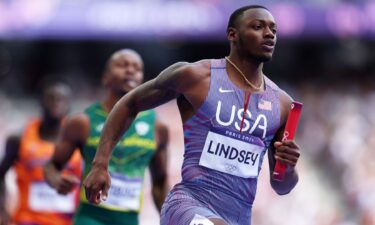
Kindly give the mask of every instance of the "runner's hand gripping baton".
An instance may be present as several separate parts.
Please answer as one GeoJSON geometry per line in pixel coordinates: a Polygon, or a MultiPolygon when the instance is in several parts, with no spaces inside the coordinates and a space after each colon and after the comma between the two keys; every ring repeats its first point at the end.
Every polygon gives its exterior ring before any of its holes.
{"type": "MultiPolygon", "coordinates": [[[[299,102],[292,102],[285,128],[283,135],[282,141],[287,140],[293,140],[295,135],[298,124],[299,119],[303,104],[299,102]]],[[[275,180],[282,181],[283,181],[286,168],[286,165],[278,160],[277,159],[272,178],[275,180]]]]}

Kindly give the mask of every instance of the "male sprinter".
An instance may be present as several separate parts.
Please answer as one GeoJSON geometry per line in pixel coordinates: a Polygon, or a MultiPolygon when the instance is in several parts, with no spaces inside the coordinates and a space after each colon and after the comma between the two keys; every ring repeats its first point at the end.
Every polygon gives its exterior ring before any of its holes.
{"type": "MultiPolygon", "coordinates": [[[[18,225],[71,225],[73,216],[77,206],[79,191],[78,185],[80,181],[81,171],[81,159],[80,154],[77,150],[67,165],[63,167],[63,178],[70,181],[68,187],[74,191],[69,195],[60,195],[46,183],[43,173],[43,166],[52,156],[54,149],[54,144],[57,139],[58,133],[64,118],[68,113],[70,106],[71,89],[61,82],[45,86],[41,102],[42,112],[41,116],[30,121],[25,128],[21,136],[13,136],[8,138],[5,149],[5,156],[0,165],[0,186],[4,186],[4,176],[7,170],[12,166],[15,170],[17,177],[17,182],[19,197],[19,203],[14,215],[12,217],[12,222],[18,225]]],[[[8,225],[8,215],[5,209],[4,201],[2,203],[0,213],[0,217],[1,225],[8,225]]],[[[4,199],[5,195],[5,189],[0,187],[0,199],[4,199]]]]}
{"type": "Polygon", "coordinates": [[[263,159],[267,149],[270,163],[270,170],[272,175],[276,159],[285,163],[288,168],[283,182],[271,180],[272,187],[279,194],[287,194],[293,189],[299,179],[295,167],[299,157],[299,148],[294,141],[281,141],[284,127],[292,100],[289,96],[267,77],[262,72],[264,62],[269,61],[272,57],[276,41],[276,23],[269,10],[261,6],[247,6],[237,10],[231,15],[227,29],[227,36],[230,43],[230,55],[224,59],[204,60],[193,63],[177,63],[162,71],[159,76],[135,89],[120,99],[111,112],[105,125],[90,173],[84,183],[89,201],[98,205],[107,196],[110,179],[108,172],[108,164],[112,150],[124,131],[128,130],[131,123],[139,112],[160,105],[176,97],[183,123],[185,143],[185,151],[182,169],[182,181],[171,190],[163,206],[161,220],[161,225],[183,225],[204,224],[227,225],[249,225],[251,221],[251,210],[257,187],[257,180],[263,159]]]}
{"type": "MultiPolygon", "coordinates": [[[[74,225],[138,225],[138,214],[141,207],[143,180],[145,170],[148,165],[152,176],[152,193],[156,207],[160,210],[168,189],[166,179],[166,148],[168,141],[168,132],[165,126],[158,122],[154,110],[149,110],[138,114],[128,130],[121,138],[121,142],[116,146],[109,164],[109,172],[112,179],[112,185],[109,191],[109,198],[100,205],[91,205],[86,199],[83,188],[81,194],[81,201],[74,221],[74,225]]],[[[94,104],[87,108],[84,113],[68,118],[60,134],[61,138],[57,144],[55,153],[50,161],[45,167],[46,178],[50,185],[65,195],[71,190],[63,183],[67,182],[59,171],[71,156],[75,148],[80,148],[85,164],[84,175],[86,176],[93,166],[92,161],[99,143],[99,138],[108,113],[119,99],[126,93],[141,84],[143,77],[143,61],[138,53],[129,49],[123,49],[114,53],[108,61],[102,79],[102,84],[107,90],[104,100],[94,104]]]]}

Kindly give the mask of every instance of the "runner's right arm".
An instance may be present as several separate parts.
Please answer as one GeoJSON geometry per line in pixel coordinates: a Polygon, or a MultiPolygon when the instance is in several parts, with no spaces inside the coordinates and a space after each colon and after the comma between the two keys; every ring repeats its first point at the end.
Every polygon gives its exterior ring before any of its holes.
{"type": "Polygon", "coordinates": [[[59,138],[55,146],[55,150],[51,159],[44,167],[44,175],[47,182],[50,186],[56,189],[58,193],[63,194],[67,194],[72,191],[73,188],[80,183],[80,179],[72,174],[62,174],[61,171],[65,165],[70,159],[77,148],[81,148],[84,144],[88,134],[89,125],[89,121],[86,115],[80,114],[69,118],[67,118],[61,129],[59,134],[59,138]]]}
{"type": "Polygon", "coordinates": [[[123,134],[129,127],[138,113],[145,110],[156,107],[173,99],[183,94],[190,102],[193,106],[196,97],[199,90],[195,88],[201,80],[200,72],[202,63],[177,63],[169,67],[160,73],[158,77],[145,83],[134,89],[119,100],[110,113],[104,126],[100,141],[99,146],[92,164],[92,168],[89,174],[85,179],[84,184],[86,191],[86,197],[90,203],[98,204],[107,197],[110,181],[107,168],[110,156],[115,145],[123,134]]]}
{"type": "Polygon", "coordinates": [[[5,181],[5,177],[6,173],[16,160],[17,160],[19,152],[20,142],[20,137],[18,136],[12,136],[7,139],[5,148],[5,152],[2,160],[0,164],[0,225],[8,225],[10,222],[10,218],[6,208],[6,200],[5,198],[6,194],[5,181]]]}

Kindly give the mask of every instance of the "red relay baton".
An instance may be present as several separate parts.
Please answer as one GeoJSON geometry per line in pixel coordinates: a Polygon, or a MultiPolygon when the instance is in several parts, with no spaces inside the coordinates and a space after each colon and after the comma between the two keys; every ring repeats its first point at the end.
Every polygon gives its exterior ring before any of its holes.
{"type": "MultiPolygon", "coordinates": [[[[299,119],[303,104],[299,102],[292,102],[285,128],[283,135],[282,141],[287,140],[293,140],[296,132],[299,120],[299,119]]],[[[282,181],[283,181],[286,168],[286,165],[281,162],[280,163],[277,159],[272,178],[275,180],[282,181]]]]}

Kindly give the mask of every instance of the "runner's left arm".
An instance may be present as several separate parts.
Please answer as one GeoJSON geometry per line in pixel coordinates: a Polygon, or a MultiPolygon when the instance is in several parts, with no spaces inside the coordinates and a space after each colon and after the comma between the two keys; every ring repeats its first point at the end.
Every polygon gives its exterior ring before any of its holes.
{"type": "Polygon", "coordinates": [[[281,112],[281,118],[280,120],[282,125],[277,132],[273,140],[270,145],[268,152],[269,165],[270,175],[270,182],[272,187],[278,195],[283,195],[287,194],[295,187],[298,182],[298,174],[295,167],[299,158],[300,154],[300,149],[294,140],[288,140],[282,141],[285,126],[288,115],[289,110],[292,100],[290,96],[283,91],[282,90],[280,94],[281,112]],[[272,179],[272,175],[276,164],[276,160],[279,160],[287,166],[285,173],[284,181],[279,181],[272,179]]]}
{"type": "Polygon", "coordinates": [[[152,194],[154,202],[157,208],[160,212],[163,203],[169,190],[167,171],[167,148],[169,141],[169,132],[167,127],[159,121],[156,121],[156,127],[155,136],[157,144],[157,148],[155,154],[151,160],[149,168],[150,168],[150,172],[152,181],[152,194]]]}

